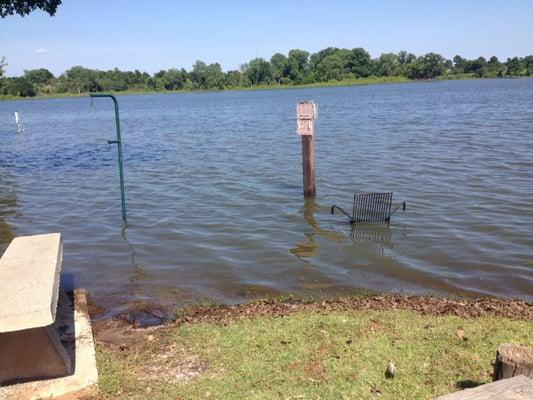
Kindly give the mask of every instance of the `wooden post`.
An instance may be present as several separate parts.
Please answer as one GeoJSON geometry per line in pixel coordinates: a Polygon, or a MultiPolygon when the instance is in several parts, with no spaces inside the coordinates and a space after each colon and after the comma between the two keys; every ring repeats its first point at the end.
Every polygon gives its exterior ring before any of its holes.
{"type": "Polygon", "coordinates": [[[310,135],[302,136],[302,150],[303,172],[303,186],[304,196],[315,197],[316,195],[315,172],[315,152],[314,137],[310,135]]]}
{"type": "Polygon", "coordinates": [[[300,102],[297,106],[297,132],[302,138],[302,154],[303,176],[303,192],[305,197],[316,197],[315,171],[315,155],[314,132],[314,119],[318,116],[317,108],[314,102],[310,101],[306,101],[304,102],[300,102]]]}
{"type": "Polygon", "coordinates": [[[498,347],[496,357],[494,368],[493,379],[494,381],[509,378],[520,375],[524,375],[533,379],[533,349],[516,344],[503,344],[498,347]]]}

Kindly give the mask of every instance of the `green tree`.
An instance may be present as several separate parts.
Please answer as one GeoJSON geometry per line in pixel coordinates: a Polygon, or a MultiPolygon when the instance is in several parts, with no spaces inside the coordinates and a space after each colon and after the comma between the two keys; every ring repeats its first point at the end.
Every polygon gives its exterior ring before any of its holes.
{"type": "Polygon", "coordinates": [[[449,59],[445,59],[445,72],[443,73],[448,74],[453,73],[453,61],[449,59]]]}
{"type": "MultiPolygon", "coordinates": [[[[351,73],[348,67],[349,59],[350,61],[351,51],[347,49],[341,49],[334,47],[328,47],[328,48],[321,50],[318,52],[311,55],[309,61],[310,76],[318,80],[324,79],[324,64],[322,62],[325,58],[330,56],[334,56],[341,61],[342,67],[342,77],[349,75],[351,73]]],[[[326,63],[330,63],[335,59],[331,59],[326,63]]],[[[334,75],[339,75],[336,71],[334,75]]],[[[337,63],[335,60],[335,66],[337,63]]]]}
{"type": "Polygon", "coordinates": [[[18,14],[24,16],[29,14],[35,10],[39,9],[47,13],[51,16],[55,14],[58,7],[61,3],[61,0],[0,0],[0,17],[4,18],[9,15],[18,14]]]}
{"type": "Polygon", "coordinates": [[[368,52],[362,48],[354,48],[349,56],[346,67],[347,67],[348,71],[352,73],[357,78],[370,76],[372,73],[372,65],[371,58],[368,52]]]}
{"type": "Polygon", "coordinates": [[[507,71],[507,75],[510,76],[520,76],[521,73],[523,69],[521,60],[517,57],[513,57],[515,58],[508,58],[507,62],[506,63],[507,71]]]}
{"type": "Polygon", "coordinates": [[[220,64],[214,63],[208,66],[206,70],[205,85],[207,89],[224,89],[225,76],[221,68],[220,64]]]}
{"type": "Polygon", "coordinates": [[[526,75],[529,76],[533,76],[533,55],[528,55],[530,56],[526,56],[523,61],[524,61],[525,66],[526,70],[526,75]]]}
{"type": "Polygon", "coordinates": [[[493,56],[492,56],[487,63],[487,66],[489,75],[494,76],[499,76],[503,75],[503,67],[501,63],[498,58],[499,57],[493,56]]]}
{"type": "Polygon", "coordinates": [[[416,59],[415,63],[412,63],[408,71],[408,77],[412,79],[433,79],[444,74],[446,68],[445,63],[445,59],[441,55],[434,53],[428,53],[416,59]]]}
{"type": "Polygon", "coordinates": [[[416,56],[415,55],[404,50],[403,50],[399,52],[398,53],[397,55],[398,63],[401,65],[409,64],[415,61],[416,60],[416,56]]]}
{"type": "Polygon", "coordinates": [[[184,87],[188,78],[188,72],[183,68],[179,70],[174,68],[168,70],[165,77],[165,83],[167,87],[167,90],[182,90],[184,87]]]}
{"type": "Polygon", "coordinates": [[[137,69],[134,71],[126,71],[122,72],[123,78],[128,90],[142,90],[146,89],[146,83],[149,77],[150,77],[147,73],[143,73],[137,69]]]}
{"type": "Polygon", "coordinates": [[[270,62],[272,75],[272,79],[279,84],[281,84],[285,77],[287,72],[288,66],[288,60],[286,56],[280,53],[276,53],[271,57],[270,62]]]}
{"type": "Polygon", "coordinates": [[[455,73],[460,74],[465,73],[465,68],[467,64],[467,60],[460,56],[461,55],[456,55],[453,59],[453,65],[454,71],[455,73]]]}
{"type": "Polygon", "coordinates": [[[248,77],[248,63],[244,63],[239,66],[240,82],[240,86],[242,87],[251,85],[250,84],[248,77]]]}
{"type": "Polygon", "coordinates": [[[407,72],[409,68],[410,65],[416,60],[416,56],[415,55],[404,50],[402,50],[397,54],[398,64],[398,74],[402,76],[407,76],[407,72]]]}
{"type": "Polygon", "coordinates": [[[162,84],[165,90],[179,90],[183,89],[187,80],[188,76],[187,72],[183,69],[180,70],[175,68],[165,71],[162,77],[162,84]]]}
{"type": "Polygon", "coordinates": [[[197,88],[204,89],[208,88],[206,83],[208,72],[208,68],[205,62],[197,60],[193,66],[192,70],[190,73],[190,77],[191,81],[195,84],[197,88]]]}
{"type": "Polygon", "coordinates": [[[36,95],[35,87],[32,84],[27,78],[23,77],[16,77],[7,79],[6,84],[6,91],[13,96],[28,97],[32,97],[36,95]]]}
{"type": "Polygon", "coordinates": [[[309,53],[306,51],[297,49],[289,51],[288,56],[288,61],[287,76],[291,82],[299,84],[304,82],[308,75],[308,71],[309,53]]]}
{"type": "Polygon", "coordinates": [[[166,79],[165,81],[166,70],[160,70],[154,74],[153,78],[151,82],[149,82],[149,86],[154,90],[167,90],[165,89],[166,79]]]}
{"type": "Polygon", "coordinates": [[[394,76],[398,75],[398,71],[399,63],[397,55],[393,53],[385,53],[381,55],[377,61],[377,71],[376,71],[379,76],[394,76]]]}
{"type": "Polygon", "coordinates": [[[323,59],[328,56],[336,54],[339,50],[338,48],[334,47],[328,47],[328,48],[318,51],[318,52],[311,55],[309,61],[310,66],[311,70],[315,71],[318,66],[323,59]]]}
{"type": "Polygon", "coordinates": [[[403,50],[395,54],[386,52],[373,60],[364,48],[349,49],[329,47],[311,55],[305,51],[297,49],[291,50],[287,56],[277,53],[272,56],[269,62],[260,57],[240,66],[238,70],[223,72],[219,63],[207,64],[199,60],[193,65],[190,72],[184,69],[161,70],[152,76],[139,70],[129,71],[122,71],[117,68],[107,71],[95,70],[77,66],[71,68],[57,78],[45,68],[24,71],[21,79],[5,78],[5,57],[0,58],[0,93],[22,96],[30,96],[39,93],[49,94],[56,93],[77,93],[106,90],[115,91],[135,90],[148,91],[162,91],[233,88],[256,85],[312,83],[343,79],[347,77],[361,78],[373,75],[384,76],[403,76],[413,79],[431,79],[452,73],[467,73],[475,77],[496,76],[533,76],[533,54],[524,58],[514,57],[502,64],[495,55],[487,61],[484,57],[468,60],[458,55],[451,60],[445,59],[440,54],[430,53],[418,57],[403,50]]]}
{"type": "Polygon", "coordinates": [[[80,82],[88,81],[89,83],[81,85],[88,86],[81,90],[83,91],[87,90],[94,91],[123,91],[129,88],[127,77],[128,73],[120,71],[117,67],[116,69],[105,71],[88,70],[84,71],[76,71],[74,77],[71,76],[75,82],[80,82]]]}
{"type": "Polygon", "coordinates": [[[335,55],[339,57],[342,62],[343,66],[343,72],[345,75],[349,74],[348,65],[349,60],[352,53],[349,49],[338,49],[335,53],[335,55]]]}
{"type": "Polygon", "coordinates": [[[479,77],[487,76],[488,74],[487,60],[483,57],[480,57],[474,60],[468,61],[467,61],[463,71],[466,73],[472,73],[479,77]]]}
{"type": "Polygon", "coordinates": [[[32,84],[37,85],[44,85],[49,83],[55,78],[53,74],[47,69],[42,68],[40,69],[28,70],[24,70],[24,77],[28,79],[32,84]]]}
{"type": "Polygon", "coordinates": [[[228,88],[236,88],[242,86],[241,81],[241,75],[239,71],[233,70],[227,72],[225,78],[225,82],[224,86],[228,88]]]}
{"type": "Polygon", "coordinates": [[[144,88],[149,91],[153,91],[157,90],[157,83],[155,78],[154,77],[150,77],[146,80],[144,88]]]}
{"type": "Polygon", "coordinates": [[[257,58],[250,61],[248,65],[246,73],[251,84],[252,85],[269,84],[271,75],[270,65],[267,61],[262,58],[257,58]]]}
{"type": "Polygon", "coordinates": [[[444,74],[446,67],[446,61],[442,55],[431,52],[427,54],[422,57],[426,66],[425,69],[425,77],[431,79],[435,78],[444,74]]]}
{"type": "Polygon", "coordinates": [[[332,80],[340,80],[343,78],[344,70],[344,64],[342,58],[337,54],[330,54],[324,58],[320,61],[316,68],[315,75],[317,80],[322,82],[326,82],[332,80]]]}
{"type": "Polygon", "coordinates": [[[98,91],[99,87],[97,81],[97,71],[89,69],[79,66],[75,66],[66,71],[63,75],[64,75],[65,80],[64,84],[66,85],[68,91],[79,94],[82,92],[94,91],[98,91]]]}

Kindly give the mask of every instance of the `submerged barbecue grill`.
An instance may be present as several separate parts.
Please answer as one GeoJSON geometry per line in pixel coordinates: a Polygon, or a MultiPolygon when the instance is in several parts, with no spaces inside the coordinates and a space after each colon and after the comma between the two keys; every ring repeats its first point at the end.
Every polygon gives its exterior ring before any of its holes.
{"type": "Polygon", "coordinates": [[[406,203],[404,202],[398,205],[395,209],[391,211],[392,207],[392,202],[393,192],[386,192],[384,193],[358,193],[354,194],[352,211],[351,215],[335,204],[331,208],[331,214],[334,214],[335,210],[336,209],[347,216],[352,224],[359,222],[389,223],[392,215],[401,207],[404,212],[406,208],[406,203]]]}

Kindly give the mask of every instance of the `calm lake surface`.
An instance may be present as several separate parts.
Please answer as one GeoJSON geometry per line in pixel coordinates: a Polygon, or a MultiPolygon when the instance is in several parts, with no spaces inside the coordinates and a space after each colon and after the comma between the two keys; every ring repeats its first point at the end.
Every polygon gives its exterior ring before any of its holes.
{"type": "Polygon", "coordinates": [[[116,148],[105,141],[115,138],[113,106],[109,99],[78,98],[0,102],[0,253],[14,236],[59,231],[64,237],[63,285],[88,288],[98,302],[113,313],[144,303],[178,304],[205,299],[233,303],[273,294],[341,294],[354,289],[467,296],[490,295],[521,298],[533,302],[533,79],[433,82],[315,89],[120,96],[128,218],[125,228],[121,221],[116,148]],[[354,191],[393,191],[395,204],[406,200],[407,212],[396,212],[390,225],[359,225],[353,234],[345,216],[329,214],[332,203],[349,209],[354,191]],[[321,111],[316,124],[317,200],[305,202],[302,195],[301,140],[295,133],[295,105],[300,100],[315,99],[321,111]],[[13,112],[20,112],[24,133],[15,134],[13,112]]]}

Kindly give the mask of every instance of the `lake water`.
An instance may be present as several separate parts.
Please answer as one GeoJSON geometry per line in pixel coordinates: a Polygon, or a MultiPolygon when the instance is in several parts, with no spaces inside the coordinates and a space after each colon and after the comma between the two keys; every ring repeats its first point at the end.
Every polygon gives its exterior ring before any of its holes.
{"type": "Polygon", "coordinates": [[[206,299],[230,304],[264,296],[291,293],[336,295],[357,290],[369,290],[468,296],[493,295],[533,300],[533,79],[438,82],[289,90],[119,96],[123,136],[128,222],[124,228],[121,218],[116,149],[105,142],[115,137],[112,101],[103,99],[75,98],[0,102],[0,252],[13,236],[60,231],[64,238],[63,285],[89,288],[95,299],[113,313],[146,302],[177,304],[206,299]],[[408,210],[394,214],[391,225],[358,225],[353,235],[346,217],[329,215],[332,203],[349,208],[354,191],[393,191],[395,204],[406,200],[408,210]],[[305,202],[302,195],[301,139],[295,134],[295,104],[310,98],[319,104],[320,116],[316,123],[317,200],[305,202]],[[13,112],[20,112],[24,133],[15,133],[13,112]]]}

